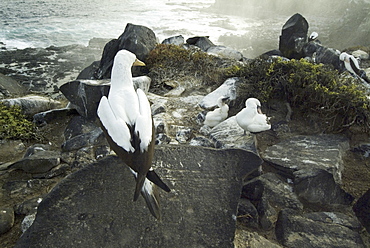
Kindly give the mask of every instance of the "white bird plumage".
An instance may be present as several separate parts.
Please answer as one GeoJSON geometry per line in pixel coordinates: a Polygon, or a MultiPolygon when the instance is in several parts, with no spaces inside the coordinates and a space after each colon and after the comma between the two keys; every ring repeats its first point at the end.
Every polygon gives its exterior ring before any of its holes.
{"type": "Polygon", "coordinates": [[[241,110],[236,116],[236,120],[238,124],[244,131],[244,134],[246,131],[251,132],[260,132],[265,131],[271,129],[271,125],[268,123],[268,119],[266,115],[261,112],[260,109],[261,105],[259,100],[255,98],[248,98],[245,103],[246,107],[241,110]]]}
{"type": "Polygon", "coordinates": [[[99,104],[98,109],[98,114],[99,118],[103,125],[106,129],[109,135],[116,144],[124,149],[128,152],[133,152],[136,150],[132,146],[130,142],[126,142],[131,139],[130,131],[125,121],[121,118],[117,118],[117,116],[112,109],[111,105],[107,97],[103,96],[99,104]]]}
{"type": "Polygon", "coordinates": [[[222,96],[217,99],[218,108],[214,109],[214,110],[207,113],[205,119],[204,124],[210,127],[213,127],[217,125],[226,119],[228,115],[229,107],[225,102],[225,101],[230,98],[222,96]]]}
{"type": "Polygon", "coordinates": [[[139,101],[139,113],[136,119],[135,132],[140,138],[140,151],[143,152],[148,150],[149,145],[152,140],[152,121],[151,110],[150,105],[144,92],[139,88],[137,90],[137,94],[139,101]]]}
{"type": "Polygon", "coordinates": [[[356,71],[359,71],[360,69],[359,63],[357,59],[352,55],[350,55],[345,52],[344,52],[340,54],[339,59],[344,62],[345,68],[350,72],[355,75],[357,75],[356,71]],[[352,60],[352,65],[351,63],[352,60]]]}
{"type": "Polygon", "coordinates": [[[313,41],[317,39],[318,37],[318,33],[316,32],[312,32],[308,39],[308,41],[313,41]]]}
{"type": "Polygon", "coordinates": [[[108,97],[102,97],[97,110],[97,114],[101,123],[102,128],[111,147],[115,152],[131,169],[136,179],[136,186],[134,196],[135,201],[141,192],[151,212],[156,218],[160,219],[159,205],[156,192],[154,183],[166,191],[171,191],[168,187],[158,176],[151,167],[154,150],[154,129],[150,105],[144,91],[139,88],[135,91],[131,71],[132,65],[145,65],[144,63],[136,59],[136,55],[126,50],[121,50],[115,55],[111,76],[111,85],[108,97]]]}

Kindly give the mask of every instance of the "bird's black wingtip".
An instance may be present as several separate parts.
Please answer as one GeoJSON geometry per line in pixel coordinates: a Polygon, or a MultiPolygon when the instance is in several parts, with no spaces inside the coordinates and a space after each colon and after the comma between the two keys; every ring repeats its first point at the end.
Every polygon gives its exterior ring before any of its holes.
{"type": "Polygon", "coordinates": [[[152,182],[158,186],[162,189],[167,192],[170,192],[171,190],[160,178],[156,173],[154,170],[149,170],[146,177],[152,182]]]}

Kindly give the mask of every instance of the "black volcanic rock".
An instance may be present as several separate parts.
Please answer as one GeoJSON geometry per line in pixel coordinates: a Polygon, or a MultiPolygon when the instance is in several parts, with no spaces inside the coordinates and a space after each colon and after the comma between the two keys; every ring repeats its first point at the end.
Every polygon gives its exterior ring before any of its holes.
{"type": "Polygon", "coordinates": [[[187,44],[192,45],[199,47],[202,51],[206,51],[211,47],[215,46],[209,38],[208,36],[202,36],[198,37],[198,36],[196,37],[192,37],[187,39],[186,42],[187,44]]]}
{"type": "Polygon", "coordinates": [[[364,226],[369,233],[370,233],[370,188],[364,195],[360,197],[353,207],[353,209],[356,215],[360,221],[364,226]]]}
{"type": "Polygon", "coordinates": [[[156,146],[154,166],[157,172],[171,188],[171,193],[161,192],[162,221],[156,221],[150,213],[141,197],[136,202],[132,201],[135,182],[134,178],[128,167],[115,156],[110,156],[88,165],[67,177],[48,194],[39,205],[37,215],[34,223],[22,236],[15,247],[144,247],[161,248],[182,246],[187,247],[234,247],[233,242],[236,226],[237,207],[242,185],[242,178],[260,165],[262,161],[256,154],[245,150],[235,149],[220,150],[189,146],[156,146]]]}
{"type": "MultiPolygon", "coordinates": [[[[135,54],[139,60],[145,62],[148,55],[150,51],[154,49],[157,43],[156,35],[152,30],[144,26],[128,23],[124,31],[118,39],[114,39],[110,41],[105,45],[99,66],[95,71],[96,63],[94,63],[88,67],[84,69],[83,73],[80,74],[78,78],[81,79],[106,79],[110,78],[111,74],[111,70],[113,65],[114,58],[117,52],[124,49],[129,51],[135,54]]],[[[145,69],[135,70],[134,76],[145,74],[145,69]]]]}
{"type": "Polygon", "coordinates": [[[356,219],[340,213],[330,212],[317,212],[302,214],[290,209],[285,209],[280,212],[276,225],[276,236],[279,242],[286,247],[290,248],[303,247],[310,247],[314,248],[329,247],[345,248],[352,247],[361,248],[365,246],[361,237],[357,230],[359,230],[361,226],[356,219]]]}
{"type": "Polygon", "coordinates": [[[301,15],[298,13],[289,18],[290,19],[283,25],[282,31],[279,42],[279,50],[282,52],[283,56],[292,59],[299,59],[303,57],[303,53],[302,50],[303,46],[307,41],[307,34],[309,26],[307,20],[301,15]]]}

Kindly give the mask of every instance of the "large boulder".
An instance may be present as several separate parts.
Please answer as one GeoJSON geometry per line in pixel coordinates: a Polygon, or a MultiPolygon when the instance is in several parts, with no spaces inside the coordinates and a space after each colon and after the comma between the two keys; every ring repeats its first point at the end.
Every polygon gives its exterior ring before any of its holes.
{"type": "Polygon", "coordinates": [[[124,31],[118,39],[114,39],[107,43],[104,49],[100,63],[99,68],[95,71],[94,76],[95,79],[99,79],[110,78],[111,71],[113,64],[114,58],[117,52],[124,49],[129,51],[135,54],[139,60],[145,62],[149,52],[155,48],[157,41],[155,34],[152,30],[144,26],[128,23],[124,31]]]}
{"type": "Polygon", "coordinates": [[[302,247],[320,248],[325,247],[350,248],[348,247],[358,248],[365,247],[360,235],[359,232],[361,225],[356,219],[340,213],[332,212],[319,212],[300,214],[295,211],[288,209],[280,211],[275,230],[278,241],[285,247],[291,248],[302,247]]]}
{"type": "Polygon", "coordinates": [[[229,47],[223,46],[213,46],[207,49],[207,51],[208,54],[219,56],[223,58],[236,59],[234,60],[241,61],[243,58],[243,54],[240,52],[236,50],[229,47]]]}
{"type": "Polygon", "coordinates": [[[325,170],[316,168],[308,168],[297,171],[293,174],[295,175],[294,182],[294,192],[299,196],[300,200],[312,208],[318,209],[323,208],[331,210],[334,209],[342,209],[346,206],[348,207],[353,201],[353,196],[343,190],[340,186],[334,179],[332,174],[325,170]]]}
{"type": "Polygon", "coordinates": [[[172,188],[170,193],[161,192],[162,220],[158,221],[153,218],[147,208],[144,200],[140,197],[137,202],[132,201],[135,184],[134,178],[128,167],[115,156],[110,156],[88,165],[67,177],[48,194],[39,205],[37,215],[33,224],[22,236],[15,247],[153,247],[176,247],[180,245],[186,247],[234,247],[233,242],[236,226],[236,212],[242,184],[242,178],[261,164],[261,159],[253,153],[238,149],[220,150],[188,146],[158,146],[155,151],[154,167],[163,180],[172,188]]]}
{"type": "Polygon", "coordinates": [[[186,42],[187,44],[192,45],[199,47],[202,51],[206,52],[209,48],[215,46],[209,38],[208,36],[198,36],[196,37],[192,37],[187,39],[186,42]]]}
{"type": "Polygon", "coordinates": [[[109,92],[110,86],[110,82],[106,80],[75,80],[62,85],[60,88],[60,90],[63,94],[70,102],[80,115],[88,119],[93,120],[97,117],[97,108],[102,96],[107,96],[109,92]]]}
{"type": "Polygon", "coordinates": [[[62,106],[61,102],[52,99],[47,97],[35,95],[28,95],[26,96],[17,98],[7,99],[1,100],[1,102],[8,106],[19,106],[21,109],[23,114],[30,117],[40,112],[43,112],[48,110],[62,107],[62,106]]]}
{"type": "Polygon", "coordinates": [[[150,51],[154,49],[157,44],[157,40],[154,32],[150,29],[144,26],[128,23],[125,29],[123,34],[118,38],[119,42],[119,50],[125,49],[130,51],[135,54],[139,60],[145,62],[148,55],[150,51]]]}
{"type": "Polygon", "coordinates": [[[41,151],[39,152],[34,154],[30,156],[28,156],[12,164],[9,168],[22,170],[24,172],[33,174],[34,173],[42,173],[46,172],[60,164],[60,152],[54,151],[41,151]]]}
{"type": "Polygon", "coordinates": [[[267,148],[263,155],[263,159],[276,169],[278,172],[286,177],[294,178],[294,172],[306,169],[311,169],[313,168],[326,170],[333,175],[335,182],[341,183],[342,172],[344,168],[342,157],[343,157],[345,152],[349,150],[349,144],[347,139],[340,135],[316,135],[310,136],[298,135],[267,148]]]}
{"type": "MultiPolygon", "coordinates": [[[[99,79],[110,78],[111,76],[111,71],[113,64],[115,55],[116,55],[119,50],[121,50],[119,47],[120,42],[118,39],[114,39],[110,41],[104,46],[102,57],[100,61],[99,66],[93,73],[93,78],[95,79],[99,79]]],[[[88,69],[86,67],[85,72],[86,73],[88,69]]],[[[93,63],[90,67],[94,67],[93,63]]]]}
{"type": "Polygon", "coordinates": [[[286,57],[292,59],[299,59],[303,57],[303,53],[302,49],[304,45],[307,41],[307,34],[309,26],[307,20],[303,16],[297,13],[290,17],[284,25],[282,29],[281,35],[279,41],[279,49],[285,58],[286,57]]]}
{"type": "Polygon", "coordinates": [[[168,44],[177,45],[179,46],[184,44],[185,42],[184,37],[181,35],[177,35],[179,36],[170,37],[162,41],[162,44],[168,44]]]}
{"type": "Polygon", "coordinates": [[[234,148],[245,149],[257,153],[257,149],[255,139],[255,135],[248,133],[244,135],[244,130],[237,124],[235,116],[232,116],[214,127],[209,131],[208,135],[211,141],[213,142],[215,147],[223,149],[228,148],[234,148]]]}

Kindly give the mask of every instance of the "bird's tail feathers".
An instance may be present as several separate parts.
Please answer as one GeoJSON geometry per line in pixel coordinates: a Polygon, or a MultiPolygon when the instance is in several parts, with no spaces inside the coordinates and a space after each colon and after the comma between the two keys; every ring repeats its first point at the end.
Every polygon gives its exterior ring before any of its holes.
{"type": "Polygon", "coordinates": [[[171,190],[161,179],[156,173],[154,170],[149,170],[146,176],[149,180],[158,186],[162,189],[167,192],[170,192],[171,190]]]}
{"type": "Polygon", "coordinates": [[[145,179],[145,180],[141,193],[146,202],[147,205],[151,213],[156,219],[161,220],[161,216],[159,200],[159,196],[157,186],[149,181],[150,180],[145,179]]]}

